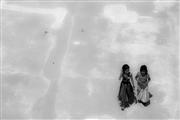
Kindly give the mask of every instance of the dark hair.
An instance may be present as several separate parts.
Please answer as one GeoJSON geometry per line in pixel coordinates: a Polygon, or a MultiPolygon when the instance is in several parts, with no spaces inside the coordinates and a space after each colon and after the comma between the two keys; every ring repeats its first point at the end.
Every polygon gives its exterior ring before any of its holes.
{"type": "Polygon", "coordinates": [[[146,75],[148,73],[147,66],[146,65],[142,65],[140,68],[140,72],[144,71],[146,75]]]}
{"type": "Polygon", "coordinates": [[[128,64],[124,64],[122,67],[122,73],[125,73],[125,70],[128,69],[129,69],[129,65],[128,64]]]}

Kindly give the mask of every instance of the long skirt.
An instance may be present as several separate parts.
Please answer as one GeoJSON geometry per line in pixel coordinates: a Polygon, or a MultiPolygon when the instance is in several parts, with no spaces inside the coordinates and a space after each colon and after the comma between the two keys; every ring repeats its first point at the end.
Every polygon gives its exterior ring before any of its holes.
{"type": "Polygon", "coordinates": [[[145,106],[149,105],[150,103],[150,97],[153,96],[149,93],[148,88],[147,86],[145,89],[140,89],[142,88],[138,87],[137,92],[137,98],[139,102],[140,102],[145,106]]]}
{"type": "Polygon", "coordinates": [[[134,102],[135,102],[136,99],[134,93],[133,88],[130,82],[124,82],[122,81],[120,86],[119,93],[118,97],[120,102],[121,107],[129,107],[129,105],[130,105],[134,102]]]}

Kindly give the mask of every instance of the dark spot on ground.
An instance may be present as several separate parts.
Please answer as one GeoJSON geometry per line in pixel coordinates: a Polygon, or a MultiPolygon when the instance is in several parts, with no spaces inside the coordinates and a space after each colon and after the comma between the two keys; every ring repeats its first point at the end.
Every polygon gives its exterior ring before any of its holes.
{"type": "Polygon", "coordinates": [[[82,27],[81,32],[84,32],[84,29],[82,27]]]}
{"type": "Polygon", "coordinates": [[[45,34],[47,34],[49,32],[45,30],[44,33],[45,34]]]}

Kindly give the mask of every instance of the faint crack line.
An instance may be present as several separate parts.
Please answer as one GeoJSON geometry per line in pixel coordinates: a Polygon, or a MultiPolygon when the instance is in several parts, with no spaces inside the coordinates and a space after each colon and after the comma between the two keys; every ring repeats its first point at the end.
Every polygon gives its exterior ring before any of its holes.
{"type": "MultiPolygon", "coordinates": [[[[70,50],[70,44],[72,36],[74,23],[74,16],[72,16],[71,19],[71,28],[68,39],[67,40],[67,48],[65,52],[64,57],[62,59],[60,71],[60,74],[62,73],[62,69],[66,59],[70,50]]],[[[62,78],[62,75],[61,74],[59,80],[60,79],[62,78]]],[[[62,81],[62,80],[61,79],[61,81],[62,81]]]]}

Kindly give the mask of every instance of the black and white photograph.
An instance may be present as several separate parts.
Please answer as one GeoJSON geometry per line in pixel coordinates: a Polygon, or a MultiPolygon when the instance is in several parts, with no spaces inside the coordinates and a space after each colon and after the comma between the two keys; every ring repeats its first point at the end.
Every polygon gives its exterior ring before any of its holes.
{"type": "Polygon", "coordinates": [[[180,19],[180,0],[1,0],[0,11],[0,72],[0,119],[3,120],[127,120],[176,120],[180,119],[180,19]]]}

